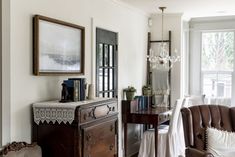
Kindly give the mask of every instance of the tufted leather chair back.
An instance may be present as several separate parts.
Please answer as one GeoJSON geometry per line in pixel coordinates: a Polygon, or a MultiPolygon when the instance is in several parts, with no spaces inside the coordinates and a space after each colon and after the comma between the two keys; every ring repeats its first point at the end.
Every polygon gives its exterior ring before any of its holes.
{"type": "Polygon", "coordinates": [[[216,128],[220,130],[233,131],[235,130],[235,108],[230,108],[225,106],[213,105],[201,105],[197,106],[193,106],[188,108],[182,108],[181,110],[183,122],[186,147],[190,147],[195,148],[201,150],[206,150],[206,141],[205,136],[206,128],[208,127],[212,127],[216,128]]]}

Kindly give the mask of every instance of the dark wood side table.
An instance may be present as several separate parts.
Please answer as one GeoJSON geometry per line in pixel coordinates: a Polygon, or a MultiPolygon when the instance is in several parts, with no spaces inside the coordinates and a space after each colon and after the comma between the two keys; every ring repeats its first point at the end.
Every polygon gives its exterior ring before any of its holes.
{"type": "Polygon", "coordinates": [[[124,125],[124,146],[125,152],[124,156],[127,157],[127,125],[128,123],[141,124],[146,124],[153,125],[155,132],[155,157],[157,157],[158,145],[158,125],[159,125],[169,120],[172,111],[169,108],[165,107],[149,108],[144,110],[132,112],[130,112],[131,110],[131,105],[130,107],[131,101],[125,100],[123,100],[122,103],[122,121],[124,125]]]}

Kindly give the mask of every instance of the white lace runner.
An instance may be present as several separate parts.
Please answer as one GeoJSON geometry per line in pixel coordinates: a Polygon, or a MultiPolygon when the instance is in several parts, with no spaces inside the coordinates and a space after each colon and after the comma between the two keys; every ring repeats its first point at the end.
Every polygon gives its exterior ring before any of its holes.
{"type": "Polygon", "coordinates": [[[62,122],[66,124],[68,121],[71,124],[73,122],[74,118],[74,110],[72,109],[65,109],[55,108],[51,109],[39,108],[35,108],[34,111],[34,120],[36,124],[39,124],[41,120],[42,124],[45,120],[47,123],[52,122],[54,123],[57,122],[60,124],[62,122]]]}
{"type": "Polygon", "coordinates": [[[47,123],[52,122],[53,124],[56,122],[60,123],[59,124],[63,122],[65,125],[68,121],[69,124],[71,124],[75,118],[75,111],[77,106],[83,105],[94,102],[105,100],[104,98],[101,98],[92,100],[76,102],[64,103],[59,103],[59,101],[55,101],[41,102],[33,104],[34,123],[39,124],[41,121],[42,123],[46,121],[47,123]]]}

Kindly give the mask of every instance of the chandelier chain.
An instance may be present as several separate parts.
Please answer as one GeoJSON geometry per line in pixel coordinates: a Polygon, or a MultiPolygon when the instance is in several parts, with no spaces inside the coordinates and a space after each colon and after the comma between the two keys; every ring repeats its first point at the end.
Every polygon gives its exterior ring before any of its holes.
{"type": "Polygon", "coordinates": [[[162,9],[162,27],[161,25],[162,29],[162,34],[161,32],[162,38],[162,44],[163,42],[163,33],[164,29],[163,31],[164,19],[163,21],[164,17],[164,9],[162,9]]]}
{"type": "MultiPolygon", "coordinates": [[[[164,29],[164,9],[165,11],[166,7],[159,7],[159,8],[162,12],[162,16],[161,14],[162,20],[161,18],[162,22],[161,25],[162,29],[161,36],[161,43],[159,49],[160,53],[154,52],[150,47],[149,53],[151,53],[147,57],[150,63],[151,68],[153,69],[157,68],[158,69],[166,70],[170,70],[175,62],[180,61],[180,56],[170,56],[169,53],[170,50],[166,48],[166,44],[165,44],[163,39],[164,33],[163,35],[164,29]]],[[[177,53],[177,50],[175,50],[175,53],[177,53]]]]}

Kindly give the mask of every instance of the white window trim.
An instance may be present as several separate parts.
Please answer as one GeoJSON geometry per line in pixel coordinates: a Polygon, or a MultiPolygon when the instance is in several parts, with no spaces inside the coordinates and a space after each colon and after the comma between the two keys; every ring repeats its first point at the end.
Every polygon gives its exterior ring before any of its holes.
{"type": "MultiPolygon", "coordinates": [[[[234,64],[233,68],[232,79],[232,91],[231,96],[232,94],[231,99],[231,105],[234,106],[233,104],[235,104],[235,64],[234,64]]],[[[234,60],[235,58],[235,29],[234,31],[234,60]]],[[[233,62],[235,63],[235,61],[233,62]]]]}
{"type": "MultiPolygon", "coordinates": [[[[201,83],[201,38],[202,32],[207,31],[235,31],[235,16],[230,16],[226,17],[222,17],[204,18],[196,18],[191,20],[190,23],[190,49],[189,56],[190,54],[189,60],[190,66],[189,64],[190,69],[189,76],[189,94],[194,95],[201,95],[202,93],[201,88],[202,90],[201,83]]],[[[233,83],[232,90],[232,97],[231,104],[235,104],[235,71],[233,73],[232,80],[232,85],[233,83]]],[[[235,70],[235,66],[234,65],[234,70],[235,70]]]]}
{"type": "MultiPolygon", "coordinates": [[[[201,40],[201,42],[202,44],[202,33],[209,33],[224,32],[234,32],[234,45],[235,43],[235,30],[229,30],[231,29],[226,30],[222,29],[224,30],[217,29],[219,30],[207,30],[201,31],[201,38],[200,36],[201,40]]],[[[200,80],[201,88],[200,86],[201,90],[200,89],[202,95],[203,93],[204,95],[203,91],[203,80],[202,69],[200,72],[200,80]]],[[[202,45],[201,45],[200,52],[200,59],[201,57],[202,51],[202,45]]],[[[234,46],[234,60],[235,58],[235,44],[234,46]]],[[[232,89],[233,92],[235,89],[234,87],[235,87],[235,86],[233,86],[231,87],[232,89]]],[[[201,59],[200,60],[200,69],[202,68],[201,65],[202,65],[201,63],[201,59]]],[[[233,73],[232,75],[232,86],[233,84],[233,73]]],[[[235,59],[234,61],[234,67],[235,65],[235,59]]]]}
{"type": "Polygon", "coordinates": [[[182,41],[182,47],[181,64],[181,72],[182,70],[181,77],[182,78],[181,81],[181,97],[183,97],[187,95],[189,95],[189,65],[189,25],[188,21],[184,21],[183,24],[182,41]]]}

